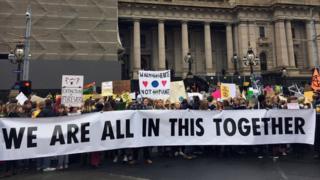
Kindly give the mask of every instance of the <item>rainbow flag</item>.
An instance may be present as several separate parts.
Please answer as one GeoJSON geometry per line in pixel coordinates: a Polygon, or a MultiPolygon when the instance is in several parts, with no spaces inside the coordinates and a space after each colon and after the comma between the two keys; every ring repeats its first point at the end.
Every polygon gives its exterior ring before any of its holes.
{"type": "Polygon", "coordinates": [[[92,83],[85,84],[83,90],[83,94],[92,94],[96,93],[96,82],[90,82],[92,83]]]}

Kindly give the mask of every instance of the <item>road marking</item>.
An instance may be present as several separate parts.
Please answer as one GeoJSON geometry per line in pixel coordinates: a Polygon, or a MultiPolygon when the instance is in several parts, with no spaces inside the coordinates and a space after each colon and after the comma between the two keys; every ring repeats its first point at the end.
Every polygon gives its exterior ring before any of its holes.
{"type": "Polygon", "coordinates": [[[135,177],[131,176],[121,175],[117,174],[109,173],[110,176],[114,176],[127,179],[130,180],[149,180],[151,179],[147,179],[139,177],[135,177]]]}
{"type": "Polygon", "coordinates": [[[287,180],[288,180],[288,178],[283,170],[282,170],[279,165],[275,160],[274,163],[275,163],[277,172],[279,173],[282,179],[287,180]]]}

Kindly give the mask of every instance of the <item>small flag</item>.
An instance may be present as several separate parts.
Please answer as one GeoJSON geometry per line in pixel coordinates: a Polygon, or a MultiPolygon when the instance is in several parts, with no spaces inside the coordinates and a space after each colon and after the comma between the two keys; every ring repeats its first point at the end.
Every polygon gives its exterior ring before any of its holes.
{"type": "Polygon", "coordinates": [[[92,83],[85,84],[83,90],[83,94],[92,94],[96,93],[96,82],[92,82],[92,83]]]}

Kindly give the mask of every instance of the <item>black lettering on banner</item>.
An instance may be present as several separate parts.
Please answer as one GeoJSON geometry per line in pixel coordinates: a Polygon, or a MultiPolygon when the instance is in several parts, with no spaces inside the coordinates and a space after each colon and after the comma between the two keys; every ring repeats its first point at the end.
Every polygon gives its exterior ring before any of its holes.
{"type": "Polygon", "coordinates": [[[300,134],[305,134],[305,132],[303,128],[303,127],[305,124],[305,120],[303,118],[299,117],[295,117],[295,134],[299,134],[300,131],[300,134]]]}
{"type": "Polygon", "coordinates": [[[156,122],[153,122],[155,121],[151,118],[149,118],[148,125],[148,135],[149,137],[154,136],[151,134],[155,134],[153,135],[157,137],[159,136],[159,131],[160,125],[159,127],[160,119],[158,118],[156,118],[156,122]]]}
{"type": "Polygon", "coordinates": [[[121,120],[116,120],[116,138],[118,139],[122,139],[126,136],[125,135],[121,133],[121,120]]]}
{"type": "Polygon", "coordinates": [[[148,119],[144,118],[143,117],[142,122],[143,123],[142,126],[143,126],[142,129],[142,136],[145,137],[146,137],[146,130],[147,132],[146,127],[146,122],[147,124],[146,120],[148,119]]]}
{"type": "Polygon", "coordinates": [[[53,146],[57,143],[55,142],[59,142],[61,144],[65,144],[65,142],[63,134],[61,125],[56,125],[54,128],[51,139],[50,144],[50,146],[53,146]]]}
{"type": "Polygon", "coordinates": [[[15,150],[16,149],[20,148],[23,136],[25,129],[25,127],[23,127],[19,129],[19,132],[17,136],[17,132],[16,128],[10,128],[9,135],[8,134],[7,129],[4,128],[2,129],[5,143],[6,145],[6,149],[11,149],[12,147],[12,141],[14,145],[15,150]]]}
{"type": "Polygon", "coordinates": [[[247,136],[249,135],[251,130],[250,125],[247,124],[249,124],[249,120],[245,118],[240,118],[242,119],[239,119],[238,123],[238,127],[239,133],[243,136],[247,136]],[[244,122],[246,125],[243,125],[244,122]]]}
{"type": "Polygon", "coordinates": [[[216,125],[216,130],[217,136],[221,136],[221,131],[220,128],[221,130],[220,126],[222,121],[222,119],[213,119],[213,121],[216,125]]]}
{"type": "Polygon", "coordinates": [[[201,131],[197,131],[196,134],[198,136],[203,136],[204,134],[204,129],[202,125],[203,119],[202,118],[198,118],[196,121],[196,124],[197,128],[201,131]]]}
{"type": "Polygon", "coordinates": [[[189,134],[189,129],[188,120],[190,119],[186,118],[185,119],[179,118],[178,131],[178,135],[181,136],[188,136],[189,134]],[[183,133],[184,130],[184,135],[183,133]],[[183,122],[184,120],[184,124],[183,122]]]}
{"type": "Polygon", "coordinates": [[[37,137],[34,133],[36,130],[37,132],[37,127],[29,127],[27,131],[27,148],[30,148],[37,147],[37,143],[33,142],[33,139],[34,141],[37,137]]]}
{"type": "Polygon", "coordinates": [[[285,134],[293,134],[293,128],[292,130],[293,124],[292,125],[293,118],[291,117],[286,117],[284,118],[285,124],[285,134]]]}
{"type": "Polygon", "coordinates": [[[195,127],[194,126],[195,124],[193,123],[195,123],[193,118],[191,119],[190,120],[190,136],[194,136],[195,132],[195,127]]]}
{"type": "Polygon", "coordinates": [[[115,138],[112,127],[112,125],[110,121],[105,121],[104,129],[103,132],[101,140],[106,140],[107,137],[110,137],[110,140],[116,139],[115,138]]]}
{"type": "Polygon", "coordinates": [[[177,123],[177,119],[175,118],[170,118],[169,121],[171,124],[171,136],[175,136],[175,123],[177,123]]]}
{"type": "Polygon", "coordinates": [[[131,130],[130,127],[130,119],[126,119],[126,138],[133,138],[134,136],[134,134],[129,130],[131,130]]]}
{"type": "Polygon", "coordinates": [[[81,123],[81,142],[89,142],[90,140],[89,136],[88,138],[87,135],[89,135],[89,130],[86,128],[90,126],[90,123],[88,122],[84,123],[81,123]]]}
{"type": "Polygon", "coordinates": [[[281,120],[283,120],[280,116],[278,119],[278,122],[276,122],[277,120],[277,118],[271,118],[272,122],[272,133],[273,135],[277,134],[276,130],[278,129],[279,135],[283,134],[283,121],[281,120]]]}
{"type": "Polygon", "coordinates": [[[231,136],[235,135],[236,131],[236,124],[234,120],[230,118],[229,118],[225,119],[225,120],[223,124],[224,132],[227,134],[225,135],[231,136]],[[231,125],[231,131],[229,131],[228,126],[229,122],[231,125]]]}
{"type": "Polygon", "coordinates": [[[268,124],[270,120],[270,118],[262,118],[261,120],[264,124],[264,129],[265,135],[268,135],[269,133],[269,128],[268,124]]]}
{"type": "Polygon", "coordinates": [[[67,129],[68,130],[67,137],[67,144],[72,144],[72,140],[74,143],[78,143],[79,142],[76,136],[76,135],[79,131],[79,127],[75,124],[68,124],[67,129]]]}
{"type": "Polygon", "coordinates": [[[260,125],[256,124],[258,123],[260,119],[258,118],[252,118],[252,128],[253,134],[254,136],[258,136],[261,135],[261,132],[257,130],[260,130],[260,125]]]}

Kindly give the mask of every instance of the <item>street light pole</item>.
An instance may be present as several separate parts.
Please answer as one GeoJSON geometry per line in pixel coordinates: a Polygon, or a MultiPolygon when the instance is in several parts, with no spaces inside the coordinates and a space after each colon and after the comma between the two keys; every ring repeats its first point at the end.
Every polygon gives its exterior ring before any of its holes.
{"type": "Polygon", "coordinates": [[[248,50],[246,55],[243,59],[243,61],[244,65],[249,66],[250,66],[250,73],[252,77],[253,75],[253,66],[257,65],[259,60],[258,56],[257,58],[256,55],[255,56],[254,52],[251,47],[248,50]]]}
{"type": "Polygon", "coordinates": [[[23,60],[25,54],[24,53],[24,45],[22,43],[18,43],[20,44],[17,44],[13,52],[11,51],[8,56],[9,61],[13,64],[17,64],[17,71],[16,69],[17,77],[17,82],[21,80],[21,65],[23,61],[23,60]]]}
{"type": "Polygon", "coordinates": [[[30,44],[31,26],[32,12],[30,4],[26,13],[26,30],[25,34],[24,51],[25,52],[23,66],[23,80],[29,80],[29,74],[30,54],[30,44]]]}
{"type": "Polygon", "coordinates": [[[236,53],[234,53],[232,60],[232,61],[234,65],[234,72],[235,70],[234,75],[238,75],[239,74],[238,71],[237,65],[238,61],[238,57],[236,53]]]}

